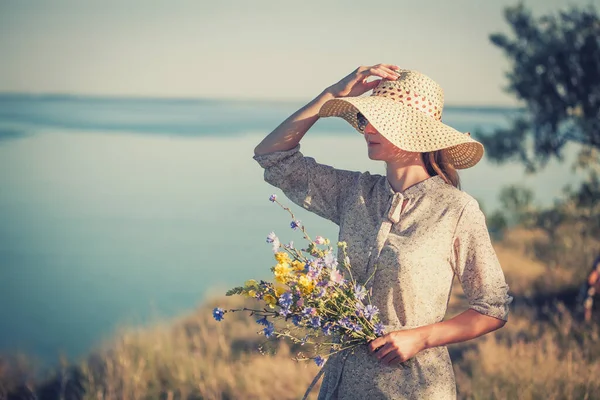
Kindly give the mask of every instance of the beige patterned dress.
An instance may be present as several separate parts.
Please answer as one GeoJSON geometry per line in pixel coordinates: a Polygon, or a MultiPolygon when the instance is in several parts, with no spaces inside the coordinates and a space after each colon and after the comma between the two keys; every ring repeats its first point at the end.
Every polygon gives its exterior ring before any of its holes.
{"type": "MultiPolygon", "coordinates": [[[[267,182],[281,189],[290,200],[308,210],[339,225],[339,240],[348,242],[348,255],[357,280],[364,282],[374,270],[372,303],[378,307],[387,332],[418,327],[442,321],[446,313],[454,275],[459,278],[471,308],[483,314],[506,320],[511,300],[504,275],[490,240],[484,216],[476,200],[468,194],[444,182],[440,176],[433,176],[400,192],[395,192],[385,176],[337,169],[316,162],[313,158],[303,156],[298,145],[293,149],[253,157],[264,169],[264,177],[267,182]]],[[[353,352],[342,352],[331,357],[324,366],[324,376],[318,399],[456,399],[456,383],[450,357],[446,345],[422,351],[406,363],[393,366],[384,365],[362,345],[353,352]]]]}

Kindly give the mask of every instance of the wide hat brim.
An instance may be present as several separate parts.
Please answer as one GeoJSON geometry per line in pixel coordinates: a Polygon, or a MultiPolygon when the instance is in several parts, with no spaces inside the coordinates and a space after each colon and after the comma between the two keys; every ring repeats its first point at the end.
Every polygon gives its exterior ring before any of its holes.
{"type": "Polygon", "coordinates": [[[413,152],[426,152],[442,150],[446,153],[447,159],[456,169],[465,169],[473,166],[480,161],[484,153],[484,148],[482,144],[471,138],[469,134],[465,134],[418,110],[414,107],[403,104],[390,98],[379,96],[366,96],[364,97],[348,97],[332,99],[325,102],[319,111],[319,117],[341,117],[351,124],[358,132],[362,134],[358,127],[357,112],[361,112],[379,133],[400,149],[413,152]]]}

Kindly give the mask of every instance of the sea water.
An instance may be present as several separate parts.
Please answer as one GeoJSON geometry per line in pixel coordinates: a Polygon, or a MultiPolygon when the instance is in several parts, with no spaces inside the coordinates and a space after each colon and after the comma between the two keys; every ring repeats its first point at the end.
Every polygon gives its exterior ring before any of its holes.
{"type": "MultiPolygon", "coordinates": [[[[208,294],[219,293],[250,278],[267,278],[273,262],[272,253],[264,238],[273,230],[286,242],[304,243],[300,233],[290,230],[288,214],[267,199],[272,192],[293,209],[311,234],[336,239],[336,227],[286,200],[280,191],[264,183],[260,166],[252,159],[254,146],[303,103],[251,101],[145,99],[0,95],[0,352],[24,351],[48,363],[54,363],[60,353],[72,358],[83,356],[120,326],[143,324],[158,316],[172,317],[193,310],[208,294]]],[[[498,167],[485,158],[476,167],[461,172],[463,189],[478,199],[487,212],[499,207],[497,196],[503,185],[521,183],[534,190],[540,205],[547,205],[560,195],[563,185],[575,179],[567,164],[551,163],[542,173],[527,177],[522,166],[513,162],[498,167]]],[[[369,160],[363,137],[340,118],[319,119],[302,141],[302,152],[320,161],[340,168],[384,173],[382,163],[369,160]]],[[[462,131],[489,130],[507,125],[511,110],[484,108],[446,108],[443,121],[462,131]]],[[[566,160],[575,159],[572,150],[566,160]]]]}

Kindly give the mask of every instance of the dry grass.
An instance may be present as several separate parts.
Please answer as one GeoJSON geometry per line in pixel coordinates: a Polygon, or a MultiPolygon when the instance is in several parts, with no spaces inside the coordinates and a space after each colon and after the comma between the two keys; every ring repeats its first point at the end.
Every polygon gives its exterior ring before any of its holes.
{"type": "MultiPolygon", "coordinates": [[[[210,312],[217,305],[227,308],[240,306],[243,300],[238,298],[217,298],[207,302],[193,314],[144,328],[126,328],[80,363],[66,363],[56,371],[52,379],[34,378],[35,364],[25,357],[0,358],[0,399],[9,392],[24,395],[34,392],[50,391],[65,398],[107,399],[296,399],[301,397],[318,370],[313,363],[296,363],[291,356],[301,349],[284,342],[268,341],[268,354],[260,354],[256,349],[267,340],[256,333],[261,329],[246,313],[227,314],[225,320],[217,324],[210,312]]],[[[515,307],[508,323],[503,329],[472,341],[450,346],[461,399],[600,399],[600,331],[598,325],[587,326],[574,319],[570,311],[559,303],[538,309],[527,306],[515,307]]],[[[495,247],[513,294],[517,297],[536,295],[540,287],[536,282],[551,282],[556,288],[573,283],[572,273],[560,268],[550,270],[534,259],[527,246],[528,241],[537,240],[534,233],[515,231],[495,247]]],[[[467,305],[459,284],[455,282],[448,318],[466,309],[467,305]]],[[[319,389],[318,384],[313,390],[311,398],[315,399],[319,389]]]]}
{"type": "MultiPolygon", "coordinates": [[[[267,340],[262,336],[256,335],[260,328],[247,314],[228,314],[220,324],[212,319],[211,310],[216,304],[209,302],[194,315],[166,324],[158,325],[151,329],[135,331],[125,331],[83,365],[86,398],[93,399],[189,398],[208,399],[269,398],[292,399],[301,397],[308,384],[318,371],[315,365],[293,361],[290,347],[287,343],[268,341],[270,354],[263,355],[256,349],[267,340]]],[[[219,305],[228,308],[242,306],[239,298],[225,298],[218,301],[219,305]]]]}

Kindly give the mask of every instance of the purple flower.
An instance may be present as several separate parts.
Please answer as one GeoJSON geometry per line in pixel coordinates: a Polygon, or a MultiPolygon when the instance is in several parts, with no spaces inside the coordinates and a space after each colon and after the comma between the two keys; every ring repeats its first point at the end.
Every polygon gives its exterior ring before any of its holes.
{"type": "Polygon", "coordinates": [[[317,356],[314,360],[316,364],[318,367],[322,367],[326,360],[320,356],[317,356]]]}
{"type": "Polygon", "coordinates": [[[286,317],[291,314],[291,310],[287,307],[283,307],[285,308],[281,308],[278,313],[282,316],[285,317],[286,317]]]}
{"type": "Polygon", "coordinates": [[[354,292],[355,296],[358,300],[362,300],[366,297],[367,293],[365,288],[361,285],[360,284],[356,284],[354,287],[354,292]]]}
{"type": "Polygon", "coordinates": [[[321,318],[319,316],[315,316],[310,319],[310,324],[313,328],[317,329],[320,327],[321,323],[321,318]]]}
{"type": "Polygon", "coordinates": [[[278,197],[274,194],[272,194],[269,198],[269,199],[271,202],[275,202],[277,198],[278,197]]]}
{"type": "Polygon", "coordinates": [[[267,237],[266,242],[272,244],[272,250],[274,253],[277,252],[280,246],[280,241],[273,231],[267,237]]]}
{"type": "Polygon", "coordinates": [[[338,322],[340,326],[348,328],[350,328],[352,323],[351,322],[348,317],[344,317],[338,322]]]}
{"type": "Polygon", "coordinates": [[[221,321],[224,317],[224,315],[225,311],[221,308],[214,308],[213,311],[213,316],[216,321],[221,321]]]}
{"type": "Polygon", "coordinates": [[[302,312],[303,315],[306,316],[312,316],[316,314],[316,309],[312,307],[306,307],[302,312]]]}
{"type": "Polygon", "coordinates": [[[344,279],[342,274],[336,269],[332,269],[331,273],[330,274],[330,281],[331,281],[336,284],[342,284],[344,283],[344,279]]]}
{"type": "Polygon", "coordinates": [[[263,333],[264,333],[266,338],[270,338],[273,335],[274,331],[274,325],[271,323],[269,323],[269,325],[263,329],[263,333]]]}
{"type": "Polygon", "coordinates": [[[362,330],[362,326],[358,324],[354,323],[353,323],[351,327],[352,330],[356,332],[361,332],[362,330]]]}
{"type": "Polygon", "coordinates": [[[266,326],[269,326],[270,322],[268,321],[266,316],[262,318],[255,321],[258,323],[258,324],[266,326]]]}
{"type": "Polygon", "coordinates": [[[271,232],[267,237],[266,242],[269,243],[273,243],[278,239],[274,232],[271,232]]]}
{"type": "Polygon", "coordinates": [[[317,298],[323,298],[321,297],[325,296],[326,292],[325,288],[321,287],[319,291],[316,295],[317,298]]]}
{"type": "Polygon", "coordinates": [[[324,258],[324,262],[327,267],[331,269],[337,268],[338,262],[336,258],[332,253],[328,253],[324,258]]]}
{"type": "Polygon", "coordinates": [[[294,247],[294,242],[292,241],[290,241],[289,244],[284,244],[284,247],[288,249],[293,249],[294,247]]]}
{"type": "Polygon", "coordinates": [[[293,220],[290,225],[293,230],[294,228],[294,230],[300,227],[301,226],[301,222],[298,220],[293,220]]]}
{"type": "Polygon", "coordinates": [[[377,307],[372,305],[367,305],[365,308],[365,316],[370,320],[372,320],[373,317],[379,313],[379,311],[377,307]]]}
{"type": "Polygon", "coordinates": [[[377,323],[374,325],[375,333],[377,336],[381,336],[384,335],[384,325],[381,323],[377,323]]]}
{"type": "Polygon", "coordinates": [[[291,292],[284,292],[279,298],[279,304],[283,307],[287,308],[290,307],[293,301],[293,296],[291,292]]]}

